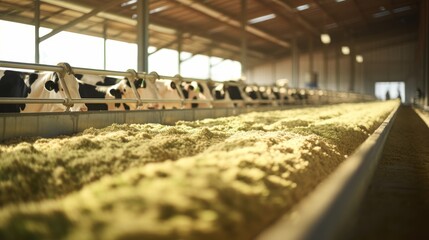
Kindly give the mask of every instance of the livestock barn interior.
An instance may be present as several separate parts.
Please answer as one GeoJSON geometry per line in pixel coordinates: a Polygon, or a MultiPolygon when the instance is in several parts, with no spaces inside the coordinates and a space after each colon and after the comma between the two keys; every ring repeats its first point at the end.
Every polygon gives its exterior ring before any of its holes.
{"type": "MultiPolygon", "coordinates": [[[[32,61],[16,61],[3,50],[4,39],[14,38],[17,56],[21,36],[1,34],[0,46],[0,239],[366,239],[428,239],[429,193],[429,2],[423,0],[87,0],[0,0],[0,21],[30,25],[35,53],[30,53],[32,61]],[[103,39],[103,68],[95,69],[66,58],[54,64],[48,63],[41,47],[62,32],[78,33],[103,39]],[[107,68],[109,59],[119,57],[106,52],[108,40],[135,44],[135,64],[120,71],[107,68]],[[175,59],[165,60],[165,68],[178,69],[174,75],[152,71],[150,57],[166,49],[176,51],[175,59]],[[225,61],[240,62],[240,78],[214,79],[213,68],[225,61]],[[188,76],[184,69],[185,63],[202,56],[207,59],[207,78],[188,76]],[[42,34],[43,27],[52,30],[42,34]],[[221,59],[214,64],[211,58],[221,59]]],[[[91,54],[76,48],[83,60],[91,54]]]]}

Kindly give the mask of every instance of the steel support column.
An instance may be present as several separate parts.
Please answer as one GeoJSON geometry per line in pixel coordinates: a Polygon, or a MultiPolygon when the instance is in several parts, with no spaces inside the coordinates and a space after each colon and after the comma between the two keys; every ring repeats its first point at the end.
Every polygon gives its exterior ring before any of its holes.
{"type": "Polygon", "coordinates": [[[328,65],[328,48],[329,47],[325,46],[323,48],[323,70],[324,74],[323,79],[324,84],[324,89],[328,89],[329,82],[328,79],[329,74],[328,73],[329,70],[328,65]]]}
{"type": "Polygon", "coordinates": [[[178,45],[177,43],[178,60],[178,74],[181,75],[181,69],[182,61],[181,56],[183,44],[183,36],[182,32],[178,32],[177,37],[177,41],[178,45]]]}
{"type": "Polygon", "coordinates": [[[295,83],[291,85],[294,87],[299,87],[299,50],[296,37],[295,36],[292,40],[292,79],[291,83],[295,83]]]}
{"type": "Polygon", "coordinates": [[[340,46],[336,46],[335,51],[335,71],[336,71],[335,75],[336,85],[336,89],[334,90],[339,91],[340,89],[340,50],[340,46]]]}
{"type": "MultiPolygon", "coordinates": [[[[311,82],[308,84],[312,84],[313,78],[315,77],[314,68],[314,55],[313,40],[310,36],[309,40],[308,44],[309,44],[308,52],[309,58],[309,79],[307,79],[311,82]]],[[[318,84],[317,81],[316,84],[318,84]]]]}
{"type": "Polygon", "coordinates": [[[107,27],[108,27],[106,22],[104,22],[103,25],[103,41],[104,39],[103,44],[103,62],[104,70],[108,69],[107,68],[107,27]]]}
{"type": "Polygon", "coordinates": [[[355,90],[355,73],[356,75],[355,66],[355,52],[353,47],[350,54],[350,76],[349,89],[347,89],[351,92],[354,92],[355,90]]]}
{"type": "Polygon", "coordinates": [[[429,110],[429,56],[429,34],[427,29],[429,28],[429,5],[428,1],[422,1],[421,4],[423,14],[421,14],[421,18],[423,18],[423,34],[423,46],[424,49],[423,54],[422,68],[423,72],[423,78],[425,89],[425,98],[424,107],[429,110]]]}
{"type": "Polygon", "coordinates": [[[34,17],[35,35],[35,63],[40,63],[40,40],[39,36],[40,22],[40,0],[36,0],[34,1],[35,5],[34,17]]]}
{"type": "Polygon", "coordinates": [[[211,81],[212,77],[212,62],[211,64],[212,56],[212,51],[213,53],[212,49],[209,50],[208,59],[208,79],[210,79],[211,81]]]}
{"type": "Polygon", "coordinates": [[[148,72],[148,58],[149,36],[149,0],[137,0],[137,34],[138,56],[138,71],[148,72]]]}
{"type": "Polygon", "coordinates": [[[240,58],[241,66],[241,79],[245,80],[246,79],[247,65],[247,38],[246,34],[247,20],[247,0],[241,0],[241,54],[240,58]]]}

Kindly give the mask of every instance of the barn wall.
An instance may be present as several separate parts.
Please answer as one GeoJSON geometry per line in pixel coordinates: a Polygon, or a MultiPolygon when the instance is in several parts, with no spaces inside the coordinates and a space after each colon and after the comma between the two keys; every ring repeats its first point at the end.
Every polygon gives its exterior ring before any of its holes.
{"type": "MultiPolygon", "coordinates": [[[[319,88],[331,90],[348,91],[353,88],[355,92],[370,94],[374,94],[375,82],[394,82],[401,81],[405,82],[406,88],[406,100],[408,101],[414,96],[416,89],[415,63],[417,42],[415,38],[409,37],[399,41],[391,41],[381,40],[363,44],[355,43],[356,54],[361,54],[364,59],[364,63],[356,63],[353,55],[345,56],[339,53],[339,86],[337,86],[336,58],[337,54],[335,51],[339,50],[339,45],[335,46],[326,46],[325,50],[327,54],[327,74],[325,74],[324,57],[324,50],[320,49],[314,52],[314,70],[317,74],[319,88]],[[354,84],[352,88],[351,84],[351,78],[352,62],[354,65],[354,84]]],[[[307,53],[300,51],[299,62],[299,79],[292,82],[292,65],[291,56],[274,61],[268,62],[250,69],[247,74],[249,82],[261,84],[273,84],[278,79],[288,79],[290,87],[305,87],[309,77],[309,56],[307,53]]]]}

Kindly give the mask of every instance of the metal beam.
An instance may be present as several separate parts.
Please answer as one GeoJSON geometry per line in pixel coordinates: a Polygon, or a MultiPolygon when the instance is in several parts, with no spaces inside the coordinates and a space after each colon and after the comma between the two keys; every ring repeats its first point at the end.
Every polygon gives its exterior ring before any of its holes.
{"type": "Polygon", "coordinates": [[[107,68],[107,33],[108,25],[106,21],[103,24],[103,41],[104,39],[103,44],[103,62],[104,70],[108,69],[107,68]]]}
{"type": "Polygon", "coordinates": [[[366,23],[364,24],[368,25],[368,21],[369,22],[365,15],[360,6],[356,0],[352,0],[352,1],[358,10],[358,12],[360,13],[362,20],[366,23]]]}
{"type": "Polygon", "coordinates": [[[183,61],[182,61],[181,57],[182,49],[183,39],[183,35],[180,31],[177,36],[177,40],[178,44],[177,43],[178,60],[178,74],[181,75],[181,66],[183,61]]]}
{"type": "Polygon", "coordinates": [[[40,42],[41,42],[69,28],[74,26],[79,23],[88,19],[96,15],[101,12],[106,10],[118,4],[117,0],[113,0],[99,8],[95,9],[94,9],[90,12],[85,14],[78,18],[68,23],[57,28],[52,30],[52,31],[45,35],[40,38],[40,42]]]}
{"type": "Polygon", "coordinates": [[[328,46],[324,45],[323,48],[323,69],[324,74],[323,78],[324,84],[324,89],[328,89],[329,82],[328,79],[329,74],[328,73],[329,69],[328,62],[328,46]]]}
{"type": "MultiPolygon", "coordinates": [[[[175,0],[178,2],[194,10],[212,18],[216,20],[229,25],[236,28],[241,28],[241,22],[230,17],[225,14],[211,8],[201,3],[195,1],[189,0],[175,0]]],[[[290,43],[281,39],[275,37],[255,27],[251,26],[247,26],[246,31],[265,40],[269,41],[283,47],[290,48],[290,43]]]]}
{"type": "Polygon", "coordinates": [[[344,31],[346,32],[350,32],[349,29],[343,27],[343,23],[342,25],[340,20],[339,22],[330,12],[326,11],[328,10],[317,1],[314,1],[315,4],[330,18],[331,18],[332,21],[337,25],[339,29],[344,31]]]}
{"type": "Polygon", "coordinates": [[[271,0],[271,2],[270,3],[264,0],[258,0],[258,2],[277,14],[277,15],[281,16],[288,22],[294,22],[298,24],[314,35],[318,37],[321,33],[318,29],[307,21],[297,14],[296,13],[295,9],[288,4],[283,1],[277,0],[271,0]],[[288,12],[288,14],[284,14],[283,12],[279,11],[279,9],[270,5],[273,3],[280,7],[288,12]]]}
{"type": "Polygon", "coordinates": [[[101,24],[104,24],[102,23],[97,22],[97,23],[92,24],[84,28],[79,29],[80,34],[81,33],[85,33],[83,32],[88,31],[92,28],[101,24]]]}
{"type": "Polygon", "coordinates": [[[15,5],[7,3],[2,3],[2,5],[6,5],[11,8],[13,8],[14,9],[10,11],[2,14],[0,15],[1,17],[5,17],[11,15],[19,15],[19,13],[29,10],[31,10],[34,6],[34,4],[32,3],[26,5],[20,6],[15,5]]]}
{"type": "Polygon", "coordinates": [[[339,91],[340,89],[340,55],[340,45],[338,45],[338,46],[334,48],[335,54],[335,68],[336,74],[335,72],[336,86],[336,91],[339,91]]]}
{"type": "MultiPolygon", "coordinates": [[[[84,6],[84,5],[66,1],[50,0],[40,0],[43,2],[53,5],[84,13],[88,13],[95,9],[91,8],[93,7],[84,6]]],[[[137,26],[137,21],[131,18],[122,16],[117,14],[109,13],[102,11],[103,12],[99,12],[96,16],[110,20],[122,23],[133,26],[137,26]]],[[[152,30],[170,34],[173,34],[177,31],[171,28],[155,24],[150,24],[151,30],[152,30]]]]}
{"type": "Polygon", "coordinates": [[[208,52],[210,52],[213,48],[217,46],[216,44],[211,44],[209,47],[195,53],[191,54],[192,55],[186,58],[181,60],[182,63],[187,61],[191,59],[197,55],[202,54],[208,52]]]}
{"type": "Polygon", "coordinates": [[[175,39],[159,47],[154,51],[150,53],[149,52],[149,56],[165,48],[171,47],[172,46],[176,44],[178,40],[179,39],[175,39]]]}
{"type": "Polygon", "coordinates": [[[52,14],[48,16],[46,16],[40,19],[41,22],[48,20],[48,19],[58,15],[66,11],[66,9],[60,9],[60,10],[55,12],[52,14]]]}
{"type": "Polygon", "coordinates": [[[138,56],[138,71],[148,72],[148,63],[149,31],[149,0],[138,0],[137,5],[137,34],[138,56]]]}
{"type": "Polygon", "coordinates": [[[350,75],[349,88],[349,92],[354,92],[355,90],[355,63],[356,65],[355,56],[355,50],[353,42],[351,45],[351,51],[349,55],[350,59],[350,75]]]}
{"type": "Polygon", "coordinates": [[[241,52],[240,56],[241,70],[241,79],[245,79],[246,74],[247,70],[247,38],[246,34],[247,20],[247,0],[241,0],[241,52]]]}
{"type": "Polygon", "coordinates": [[[291,87],[299,87],[299,50],[297,42],[297,37],[294,37],[292,40],[292,83],[296,84],[295,85],[291,87]]]}
{"type": "Polygon", "coordinates": [[[39,39],[40,21],[40,0],[34,0],[34,22],[35,36],[34,41],[35,39],[35,63],[40,63],[40,43],[39,39]]]}
{"type": "MultiPolygon", "coordinates": [[[[42,2],[79,12],[87,13],[93,10],[93,8],[80,4],[70,2],[66,1],[50,0],[40,0],[42,2]]],[[[99,12],[96,16],[110,20],[122,23],[133,26],[137,26],[137,21],[131,18],[126,17],[116,14],[104,12],[99,12]]],[[[237,43],[230,41],[223,40],[214,38],[210,35],[204,32],[195,31],[191,29],[187,29],[182,33],[189,33],[196,36],[209,40],[214,39],[223,43],[224,45],[228,45],[230,47],[237,48],[237,43]]],[[[168,34],[176,34],[177,31],[167,24],[162,24],[154,21],[149,25],[149,29],[155,31],[168,34]]],[[[261,58],[265,58],[265,54],[258,51],[247,51],[254,57],[261,58]]]]}

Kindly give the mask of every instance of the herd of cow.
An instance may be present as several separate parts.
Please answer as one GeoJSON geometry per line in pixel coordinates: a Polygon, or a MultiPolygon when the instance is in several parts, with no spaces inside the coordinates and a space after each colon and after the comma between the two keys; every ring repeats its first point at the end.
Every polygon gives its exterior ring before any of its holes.
{"type": "Polygon", "coordinates": [[[240,82],[234,82],[190,81],[182,80],[178,81],[159,79],[152,81],[136,77],[132,79],[126,77],[121,79],[104,76],[75,74],[71,70],[60,72],[22,72],[11,70],[0,70],[0,112],[62,112],[66,111],[123,110],[168,109],[195,108],[230,107],[252,105],[254,101],[263,104],[277,104],[284,102],[307,98],[307,92],[288,92],[285,88],[275,87],[250,86],[240,82]],[[102,103],[76,103],[72,104],[32,103],[23,103],[17,104],[2,102],[2,98],[55,99],[116,99],[102,103]],[[130,99],[130,101],[123,101],[115,102],[119,99],[130,99]]]}

